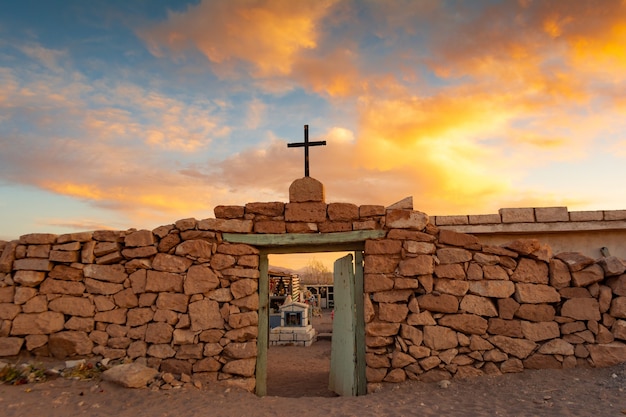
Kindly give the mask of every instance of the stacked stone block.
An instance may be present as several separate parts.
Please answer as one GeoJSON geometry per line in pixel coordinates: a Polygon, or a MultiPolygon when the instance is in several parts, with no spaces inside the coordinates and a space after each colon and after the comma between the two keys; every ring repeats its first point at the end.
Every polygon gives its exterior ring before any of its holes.
{"type": "Polygon", "coordinates": [[[384,230],[385,238],[365,241],[364,275],[367,381],[371,384],[416,379],[426,381],[503,373],[540,368],[566,368],[576,366],[606,366],[626,361],[626,278],[624,262],[611,256],[597,260],[573,253],[553,254],[550,248],[533,239],[515,241],[501,247],[484,245],[474,236],[437,228],[426,215],[405,204],[386,209],[380,205],[326,204],[316,184],[308,181],[290,191],[290,203],[271,202],[215,207],[215,218],[201,220],[185,219],[152,230],[102,231],[61,235],[28,234],[13,242],[0,242],[0,356],[13,356],[24,352],[51,357],[96,356],[124,360],[138,360],[165,372],[194,375],[207,381],[221,381],[254,390],[257,349],[259,252],[252,246],[223,242],[223,233],[259,234],[328,233],[364,230],[384,230]]]}
{"type": "Polygon", "coordinates": [[[365,242],[365,300],[367,381],[371,384],[383,382],[400,382],[409,379],[428,381],[517,372],[527,369],[566,368],[577,366],[608,366],[626,361],[626,307],[626,266],[622,260],[612,257],[595,260],[576,253],[564,253],[553,256],[550,248],[533,239],[518,240],[501,247],[483,246],[476,237],[428,225],[424,230],[390,230],[386,239],[365,242]]]}

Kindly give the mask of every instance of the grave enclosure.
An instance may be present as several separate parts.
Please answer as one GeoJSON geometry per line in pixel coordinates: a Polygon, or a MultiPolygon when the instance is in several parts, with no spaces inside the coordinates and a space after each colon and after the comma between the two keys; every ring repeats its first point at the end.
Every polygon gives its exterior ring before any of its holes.
{"type": "Polygon", "coordinates": [[[112,359],[139,360],[162,371],[189,375],[210,384],[230,384],[253,392],[257,386],[260,352],[267,348],[267,327],[260,332],[261,314],[267,311],[267,291],[259,286],[262,270],[263,250],[253,244],[237,243],[236,236],[342,236],[363,243],[363,295],[364,369],[368,390],[383,382],[396,383],[409,379],[429,381],[480,376],[542,368],[601,367],[626,362],[626,265],[614,255],[596,259],[577,253],[556,253],[538,239],[517,239],[500,246],[482,244],[478,237],[439,227],[405,201],[390,207],[325,202],[322,184],[307,176],[290,185],[290,203],[264,202],[215,207],[215,218],[182,220],[151,230],[99,231],[60,235],[28,234],[15,241],[0,243],[0,358],[26,353],[59,358],[100,356],[112,359]]]}

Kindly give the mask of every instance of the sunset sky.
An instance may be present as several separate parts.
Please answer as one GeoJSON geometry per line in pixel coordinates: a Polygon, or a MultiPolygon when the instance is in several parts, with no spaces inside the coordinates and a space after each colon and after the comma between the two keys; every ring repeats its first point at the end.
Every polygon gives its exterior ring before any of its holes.
{"type": "Polygon", "coordinates": [[[327,140],[327,146],[310,149],[311,175],[325,184],[327,202],[388,205],[412,195],[415,209],[432,215],[491,214],[503,207],[568,206],[570,210],[626,209],[626,0],[393,1],[327,0],[306,1],[278,0],[179,1],[157,0],[19,0],[0,4],[0,239],[9,240],[30,232],[64,233],[102,229],[153,228],[185,218],[210,218],[216,205],[243,205],[248,202],[288,201],[288,186],[303,175],[303,149],[287,148],[287,143],[303,141],[303,125],[310,124],[310,140],[327,140]]]}

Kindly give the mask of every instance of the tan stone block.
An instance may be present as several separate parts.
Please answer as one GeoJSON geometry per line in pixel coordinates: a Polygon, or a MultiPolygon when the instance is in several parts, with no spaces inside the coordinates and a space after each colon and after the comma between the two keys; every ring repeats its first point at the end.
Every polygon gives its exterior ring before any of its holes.
{"type": "Polygon", "coordinates": [[[359,217],[362,218],[377,216],[384,216],[385,214],[385,207],[381,205],[362,205],[360,206],[359,207],[359,217]]]}
{"type": "Polygon", "coordinates": [[[510,278],[512,281],[528,283],[544,284],[548,284],[549,280],[548,273],[548,266],[546,263],[526,258],[521,258],[517,267],[510,278]]]}
{"type": "Polygon", "coordinates": [[[379,303],[379,319],[385,322],[398,323],[402,322],[406,319],[408,312],[408,307],[402,304],[388,303],[379,303]]]}
{"type": "Polygon", "coordinates": [[[93,317],[95,310],[94,304],[87,298],[67,296],[63,296],[50,301],[48,307],[52,311],[57,311],[69,316],[88,317],[93,317]]]}
{"type": "Polygon", "coordinates": [[[466,294],[462,299],[460,305],[461,310],[471,314],[475,314],[481,316],[490,317],[494,317],[498,316],[498,312],[495,305],[491,299],[470,294],[466,294]]]}
{"type": "Polygon", "coordinates": [[[484,215],[469,215],[469,224],[475,225],[482,224],[498,224],[502,222],[500,214],[488,214],[484,215]]]}
{"type": "Polygon", "coordinates": [[[626,297],[622,296],[621,297],[617,297],[612,300],[611,305],[609,312],[610,315],[617,318],[626,318],[626,297]]]}
{"type": "Polygon", "coordinates": [[[535,208],[535,216],[537,222],[565,222],[569,221],[569,215],[567,207],[543,207],[539,208],[535,208]]]}
{"type": "Polygon", "coordinates": [[[626,210],[605,210],[604,213],[604,220],[607,221],[613,221],[626,220],[626,210]]]}
{"type": "Polygon", "coordinates": [[[451,313],[456,313],[458,310],[459,302],[456,296],[445,294],[438,295],[432,294],[426,294],[418,297],[418,304],[422,310],[427,310],[432,312],[451,313]]]}
{"type": "Polygon", "coordinates": [[[411,295],[413,294],[413,291],[409,289],[405,290],[393,290],[389,291],[377,292],[373,294],[373,299],[375,302],[386,303],[395,303],[399,302],[406,303],[411,295]]]}
{"type": "Polygon", "coordinates": [[[522,332],[525,338],[534,342],[546,340],[553,339],[560,337],[560,330],[558,324],[555,322],[534,322],[522,321],[521,324],[522,332]]]}
{"type": "Polygon", "coordinates": [[[502,220],[502,223],[530,223],[535,222],[534,209],[532,208],[502,208],[499,210],[499,214],[502,220]]]}
{"type": "Polygon", "coordinates": [[[322,222],[318,224],[319,232],[322,233],[328,233],[343,232],[352,231],[352,222],[333,222],[325,221],[327,222],[322,222]]]}
{"type": "Polygon", "coordinates": [[[521,319],[536,322],[546,322],[554,320],[555,314],[555,310],[553,306],[546,304],[522,304],[515,313],[515,316],[521,319]]]}
{"type": "Polygon", "coordinates": [[[569,269],[566,263],[558,259],[554,258],[550,260],[549,267],[549,284],[557,289],[564,288],[570,285],[571,277],[569,269]]]}
{"type": "MultiPolygon", "coordinates": [[[[466,281],[455,279],[439,279],[435,281],[435,285],[434,290],[444,294],[449,294],[457,296],[464,296],[467,292],[469,288],[469,283],[466,281]]],[[[435,269],[435,273],[437,273],[437,266],[435,269]]]]}
{"type": "Polygon", "coordinates": [[[468,216],[464,215],[449,215],[445,216],[437,216],[432,219],[435,225],[440,226],[461,225],[465,225],[469,224],[468,216]]]}
{"type": "Polygon", "coordinates": [[[7,273],[11,272],[13,268],[13,264],[15,259],[16,249],[18,245],[17,241],[13,241],[7,243],[2,251],[0,251],[0,273],[7,273]]]}
{"type": "Polygon", "coordinates": [[[565,262],[571,272],[576,272],[581,270],[595,263],[595,260],[579,253],[575,252],[564,252],[556,255],[555,257],[565,262]]]}
{"type": "Polygon", "coordinates": [[[424,326],[424,345],[434,350],[442,350],[458,347],[458,339],[455,331],[447,327],[439,326],[424,326]]]}
{"type": "Polygon", "coordinates": [[[500,318],[505,319],[512,319],[517,311],[520,307],[520,304],[515,301],[514,299],[510,298],[501,298],[497,300],[498,308],[498,314],[500,318]]]}
{"type": "Polygon", "coordinates": [[[514,338],[498,335],[489,338],[489,341],[503,351],[520,359],[525,359],[537,347],[537,343],[527,340],[514,338]]]}
{"type": "Polygon", "coordinates": [[[390,239],[381,239],[377,240],[366,240],[365,245],[365,253],[368,255],[397,254],[400,254],[402,249],[402,241],[390,239]]]}
{"type": "Polygon", "coordinates": [[[222,205],[219,205],[214,208],[214,213],[216,218],[221,219],[238,219],[243,218],[245,210],[243,206],[227,205],[226,206],[222,205]]]}
{"type": "Polygon", "coordinates": [[[442,229],[439,233],[439,242],[442,244],[464,247],[464,248],[476,250],[480,250],[482,247],[477,237],[469,234],[454,232],[456,231],[442,229]]]}
{"type": "Polygon", "coordinates": [[[149,270],[147,273],[146,286],[145,291],[150,292],[177,292],[179,293],[183,291],[183,277],[178,274],[166,272],[154,271],[149,270]]]}
{"type": "Polygon", "coordinates": [[[289,199],[290,203],[313,202],[325,202],[325,192],[323,184],[319,181],[311,177],[304,177],[294,181],[289,188],[289,199]]]}
{"type": "Polygon", "coordinates": [[[466,334],[476,334],[480,335],[486,333],[488,326],[488,321],[482,317],[472,314],[452,314],[444,316],[437,321],[439,325],[448,327],[466,334]]]}
{"type": "Polygon", "coordinates": [[[50,244],[56,243],[57,235],[53,234],[41,233],[34,233],[32,234],[28,234],[20,236],[19,241],[20,244],[27,245],[50,244]]]}
{"type": "Polygon", "coordinates": [[[22,313],[39,313],[47,311],[47,300],[45,295],[41,295],[34,297],[26,302],[22,307],[22,313]]]}
{"type": "Polygon", "coordinates": [[[515,291],[515,285],[512,281],[496,280],[486,280],[484,281],[470,281],[469,290],[470,293],[486,297],[501,298],[509,298],[515,291]]]}
{"type": "Polygon", "coordinates": [[[123,265],[99,265],[92,264],[84,266],[83,273],[86,278],[92,278],[97,280],[109,282],[114,283],[123,283],[128,277],[125,269],[123,265]]]}
{"type": "Polygon", "coordinates": [[[85,278],[85,288],[87,293],[94,294],[111,295],[123,290],[124,289],[123,284],[119,284],[101,281],[89,278],[85,278]]]}
{"type": "Polygon", "coordinates": [[[117,252],[121,249],[120,244],[116,241],[111,242],[97,242],[93,249],[93,254],[97,257],[101,257],[105,255],[117,252]]]}
{"type": "MultiPolygon", "coordinates": [[[[379,274],[392,273],[397,269],[401,259],[395,257],[378,255],[366,255],[364,258],[364,272],[367,274],[379,274]]],[[[413,274],[402,272],[402,267],[399,272],[403,275],[416,275],[413,274]]],[[[416,259],[415,257],[410,259],[416,259]]]]}
{"type": "Polygon", "coordinates": [[[23,286],[31,287],[35,287],[44,281],[46,275],[45,272],[29,270],[20,270],[14,273],[13,278],[14,282],[19,284],[23,286]]]}
{"type": "Polygon", "coordinates": [[[0,357],[14,356],[18,355],[24,343],[24,339],[16,337],[0,337],[0,357]]]}
{"type": "Polygon", "coordinates": [[[150,230],[140,230],[129,233],[124,239],[124,243],[126,247],[132,247],[151,246],[155,244],[154,236],[150,230]]]}
{"type": "Polygon", "coordinates": [[[50,253],[51,249],[51,245],[28,245],[26,255],[29,258],[49,258],[50,253]]]}
{"type": "MultiPolygon", "coordinates": [[[[411,276],[431,274],[434,272],[434,261],[432,256],[426,255],[417,255],[419,256],[403,259],[397,265],[399,273],[404,276],[411,276]]],[[[368,258],[374,258],[366,255],[365,260],[367,266],[368,258]]],[[[382,272],[395,272],[395,267],[389,271],[379,271],[382,272]]]]}
{"type": "Polygon", "coordinates": [[[508,280],[509,276],[505,269],[499,265],[486,265],[482,267],[484,279],[491,280],[508,280]]]}
{"type": "Polygon", "coordinates": [[[286,224],[284,221],[274,220],[263,220],[255,222],[254,227],[254,232],[258,233],[277,234],[286,233],[286,224]]]}
{"type": "Polygon", "coordinates": [[[458,282],[457,287],[464,287],[465,289],[462,294],[455,294],[458,295],[463,295],[467,291],[468,283],[462,280],[466,280],[466,273],[461,264],[445,264],[441,265],[436,265],[434,269],[434,273],[437,277],[443,279],[440,281],[453,281],[458,282]],[[448,278],[449,280],[444,279],[448,278]]]}
{"type": "Polygon", "coordinates": [[[428,223],[429,219],[428,215],[419,211],[409,210],[386,210],[385,224],[388,229],[407,229],[421,231],[425,228],[428,223]]]}
{"type": "Polygon", "coordinates": [[[180,257],[187,257],[205,259],[210,259],[214,251],[214,244],[201,239],[188,239],[181,243],[176,247],[175,254],[180,257]]]}
{"type": "Polygon", "coordinates": [[[594,320],[599,321],[601,318],[598,301],[593,298],[574,298],[572,299],[566,300],[561,309],[561,316],[568,317],[578,320],[594,320]]]}
{"type": "Polygon", "coordinates": [[[436,251],[437,258],[438,258],[441,264],[448,264],[468,262],[472,260],[472,253],[468,250],[457,248],[441,248],[436,251]]]}
{"type": "Polygon", "coordinates": [[[242,279],[235,281],[231,284],[230,289],[233,296],[236,299],[242,298],[252,294],[256,294],[258,287],[258,281],[251,279],[242,279]]]}
{"type": "Polygon", "coordinates": [[[408,315],[407,320],[407,324],[413,326],[427,326],[425,325],[431,326],[436,325],[436,322],[429,311],[423,311],[419,313],[412,313],[408,315]]]}
{"type": "Polygon", "coordinates": [[[107,311],[99,312],[95,313],[94,320],[97,322],[119,324],[121,325],[126,323],[127,309],[122,308],[120,309],[116,309],[107,311]]]}
{"type": "Polygon", "coordinates": [[[11,330],[11,335],[17,336],[21,335],[40,334],[51,334],[63,330],[65,322],[63,314],[59,312],[46,311],[46,312],[30,314],[19,314],[14,318],[11,330]]]}
{"type": "Polygon", "coordinates": [[[298,203],[290,203],[286,204],[285,216],[285,220],[289,222],[316,222],[318,223],[326,221],[327,215],[327,205],[322,202],[302,202],[298,203]]]}
{"type": "Polygon", "coordinates": [[[12,303],[0,303],[0,320],[13,320],[16,316],[22,312],[22,310],[19,305],[16,305],[12,303]]]}
{"type": "Polygon", "coordinates": [[[199,230],[205,230],[230,233],[251,233],[253,228],[253,224],[252,220],[228,219],[206,219],[198,221],[197,226],[199,230]]]}
{"type": "Polygon", "coordinates": [[[419,285],[419,280],[415,278],[408,278],[396,277],[393,281],[393,285],[394,289],[402,290],[407,289],[418,289],[420,284],[419,285]]]}
{"type": "Polygon", "coordinates": [[[515,337],[519,338],[523,337],[523,333],[521,327],[521,320],[506,320],[498,318],[490,318],[489,321],[488,333],[495,335],[501,335],[511,337],[515,337]]]}
{"type": "Polygon", "coordinates": [[[561,298],[560,294],[556,290],[556,289],[547,285],[523,283],[519,282],[515,284],[515,300],[520,303],[538,304],[555,302],[559,302],[561,298]]]}
{"type": "Polygon", "coordinates": [[[597,345],[588,345],[587,348],[589,351],[595,367],[607,367],[626,362],[626,344],[619,342],[614,342],[612,343],[597,345]]]}
{"type": "Polygon", "coordinates": [[[594,264],[587,267],[580,271],[572,272],[572,284],[577,287],[586,287],[590,285],[595,283],[600,282],[604,279],[604,272],[601,266],[597,264],[594,264]]]}

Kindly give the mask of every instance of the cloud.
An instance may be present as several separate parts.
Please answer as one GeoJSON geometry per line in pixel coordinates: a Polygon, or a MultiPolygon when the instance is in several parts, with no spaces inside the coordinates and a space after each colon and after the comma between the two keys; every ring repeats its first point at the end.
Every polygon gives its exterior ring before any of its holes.
{"type": "Polygon", "coordinates": [[[301,50],[316,48],[319,34],[317,24],[329,11],[335,1],[327,0],[312,2],[297,2],[278,0],[266,0],[253,3],[242,0],[223,2],[206,1],[190,6],[183,12],[169,12],[167,20],[157,25],[139,30],[138,35],[145,40],[154,54],[162,57],[165,53],[163,46],[175,55],[179,55],[192,46],[202,53],[215,67],[240,62],[250,64],[249,73],[255,77],[289,74],[292,70],[295,58],[301,50]]]}

